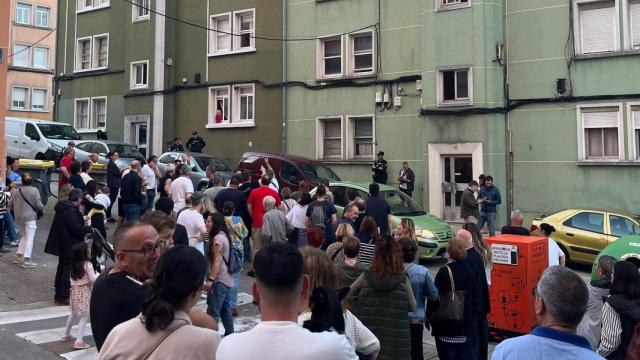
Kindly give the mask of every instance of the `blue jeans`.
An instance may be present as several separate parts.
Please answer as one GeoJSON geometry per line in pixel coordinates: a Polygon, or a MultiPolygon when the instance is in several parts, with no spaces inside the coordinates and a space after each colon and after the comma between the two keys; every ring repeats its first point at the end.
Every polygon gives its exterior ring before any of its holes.
{"type": "Polygon", "coordinates": [[[131,220],[135,220],[139,219],[141,211],[141,206],[137,204],[124,204],[123,207],[125,220],[129,221],[131,220]]]}
{"type": "Polygon", "coordinates": [[[490,236],[494,236],[495,234],[496,213],[494,212],[481,212],[478,221],[477,225],[480,231],[486,222],[487,224],[488,231],[490,236]]]}
{"type": "MultiPolygon", "coordinates": [[[[237,297],[239,289],[240,277],[240,272],[236,272],[238,273],[233,274],[234,286],[235,287],[231,288],[230,294],[230,298],[231,308],[234,309],[237,307],[237,297]]],[[[244,264],[244,255],[243,253],[239,263],[244,264]]]]}
{"type": "Polygon", "coordinates": [[[232,334],[234,331],[233,320],[231,310],[231,296],[230,298],[231,288],[216,280],[212,286],[208,293],[207,300],[207,313],[219,322],[221,319],[225,330],[225,336],[232,334]]]}
{"type": "MultiPolygon", "coordinates": [[[[7,231],[9,238],[11,242],[17,242],[19,239],[16,229],[13,217],[9,211],[7,211],[4,216],[4,220],[5,230],[7,231]]],[[[1,235],[4,236],[4,233],[1,235]]]]}
{"type": "Polygon", "coordinates": [[[146,201],[146,209],[147,211],[151,211],[153,210],[156,194],[156,190],[154,189],[148,189],[146,192],[147,196],[146,201]]]}

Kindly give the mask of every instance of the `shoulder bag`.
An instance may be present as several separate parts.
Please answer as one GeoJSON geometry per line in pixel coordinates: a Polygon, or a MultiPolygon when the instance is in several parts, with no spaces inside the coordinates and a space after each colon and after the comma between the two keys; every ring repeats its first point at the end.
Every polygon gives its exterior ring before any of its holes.
{"type": "Polygon", "coordinates": [[[43,210],[38,209],[25,198],[20,188],[18,190],[20,194],[20,195],[23,199],[33,210],[36,214],[37,218],[38,221],[44,214],[43,210]]]}
{"type": "Polygon", "coordinates": [[[465,292],[463,291],[456,290],[451,268],[446,264],[451,285],[451,290],[443,294],[439,294],[439,304],[432,317],[433,322],[464,321],[465,292]]]}
{"type": "Polygon", "coordinates": [[[140,359],[141,360],[147,360],[153,353],[162,343],[165,340],[172,334],[177,330],[182,327],[187,325],[189,324],[185,321],[184,321],[170,329],[165,329],[165,333],[148,349],[140,359]]]}

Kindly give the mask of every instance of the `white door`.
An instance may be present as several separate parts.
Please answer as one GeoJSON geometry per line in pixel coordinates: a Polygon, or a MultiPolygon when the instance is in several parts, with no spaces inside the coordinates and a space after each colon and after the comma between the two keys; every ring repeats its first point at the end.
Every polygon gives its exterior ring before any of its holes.
{"type": "Polygon", "coordinates": [[[148,149],[148,127],[147,123],[132,123],[133,129],[132,133],[134,136],[134,145],[137,145],[139,150],[143,156],[148,157],[147,151],[148,149]]]}
{"type": "Polygon", "coordinates": [[[21,147],[22,135],[24,132],[24,123],[22,122],[7,120],[5,124],[5,140],[7,144],[7,155],[14,157],[20,157],[21,153],[20,152],[21,147]]]}
{"type": "Polygon", "coordinates": [[[26,123],[24,128],[24,132],[21,143],[22,147],[21,152],[21,156],[32,159],[36,158],[36,157],[40,151],[39,150],[41,137],[35,125],[31,123],[26,123]]]}
{"type": "Polygon", "coordinates": [[[443,218],[446,220],[455,221],[460,220],[460,208],[462,192],[467,188],[469,182],[473,180],[472,159],[472,155],[442,155],[443,167],[443,181],[442,185],[443,197],[443,218]]]}

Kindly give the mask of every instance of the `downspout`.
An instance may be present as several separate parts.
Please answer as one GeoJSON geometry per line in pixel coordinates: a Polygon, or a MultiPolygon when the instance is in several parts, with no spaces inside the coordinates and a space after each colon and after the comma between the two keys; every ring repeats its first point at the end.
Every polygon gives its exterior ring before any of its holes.
{"type": "MultiPolygon", "coordinates": [[[[507,179],[507,214],[510,214],[514,207],[514,202],[513,189],[514,185],[513,164],[512,129],[511,131],[510,112],[507,112],[506,127],[506,144],[508,153],[506,161],[507,179]]],[[[508,105],[510,97],[509,94],[509,83],[508,60],[509,49],[508,44],[508,0],[504,0],[504,19],[503,23],[504,29],[504,76],[504,82],[505,100],[508,105]]]]}
{"type": "MultiPolygon", "coordinates": [[[[287,151],[287,87],[283,85],[282,90],[282,143],[281,145],[282,153],[286,153],[287,151]]],[[[285,84],[287,83],[287,52],[288,42],[283,40],[282,45],[282,83],[285,84]]],[[[283,17],[282,22],[282,30],[283,38],[287,39],[288,34],[287,33],[288,0],[282,0],[283,7],[282,14],[283,17]]]]}

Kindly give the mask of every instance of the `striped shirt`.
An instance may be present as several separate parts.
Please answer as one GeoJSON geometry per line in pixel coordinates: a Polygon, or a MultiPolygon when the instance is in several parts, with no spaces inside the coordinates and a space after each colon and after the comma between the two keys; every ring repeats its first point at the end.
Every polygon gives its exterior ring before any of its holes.
{"type": "Polygon", "coordinates": [[[365,235],[358,234],[358,238],[360,239],[361,243],[360,250],[358,256],[358,261],[367,267],[371,265],[373,259],[373,255],[375,247],[375,242],[371,239],[365,235]]]}
{"type": "Polygon", "coordinates": [[[605,302],[602,312],[602,327],[600,344],[596,351],[600,356],[606,357],[615,351],[621,345],[622,331],[622,323],[619,315],[609,304],[605,302]]]}
{"type": "MultiPolygon", "coordinates": [[[[6,213],[8,204],[11,196],[11,193],[7,191],[0,191],[0,219],[4,219],[4,214],[6,213]]],[[[5,234],[0,234],[1,237],[5,234]]]]}

